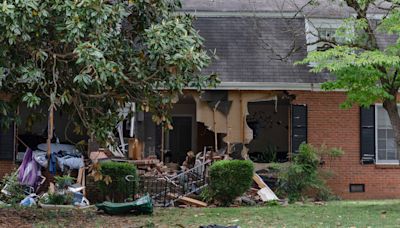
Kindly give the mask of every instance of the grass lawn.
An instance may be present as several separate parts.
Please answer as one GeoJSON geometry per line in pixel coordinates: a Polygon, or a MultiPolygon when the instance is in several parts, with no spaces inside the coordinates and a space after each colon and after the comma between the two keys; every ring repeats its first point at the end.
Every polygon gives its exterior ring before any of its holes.
{"type": "MultiPolygon", "coordinates": [[[[3,214],[5,210],[14,210],[12,219],[16,219],[20,221],[25,221],[29,224],[34,224],[34,227],[152,227],[199,227],[199,225],[219,224],[220,225],[239,225],[242,227],[400,227],[400,200],[383,200],[381,201],[344,201],[330,202],[325,205],[318,205],[310,204],[300,205],[278,206],[249,207],[233,208],[193,208],[181,209],[177,208],[161,209],[156,209],[152,216],[135,216],[131,215],[121,216],[110,216],[90,210],[85,212],[69,211],[46,211],[41,209],[0,209],[0,220],[5,219],[3,214]],[[37,213],[33,216],[17,215],[25,210],[31,213],[37,213]]],[[[0,222],[0,227],[7,227],[2,225],[0,222]]],[[[10,227],[14,224],[9,223],[10,227]]]]}

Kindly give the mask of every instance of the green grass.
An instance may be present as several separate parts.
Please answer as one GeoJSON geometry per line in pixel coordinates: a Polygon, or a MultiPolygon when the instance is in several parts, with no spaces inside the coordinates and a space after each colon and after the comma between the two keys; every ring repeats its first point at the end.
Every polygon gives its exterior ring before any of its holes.
{"type": "Polygon", "coordinates": [[[109,216],[102,213],[97,213],[93,210],[82,212],[69,212],[65,211],[51,212],[47,212],[40,209],[34,209],[29,211],[39,213],[36,220],[29,216],[35,227],[67,227],[76,225],[71,227],[183,227],[199,227],[199,225],[208,225],[213,224],[226,225],[239,225],[244,228],[248,227],[252,228],[259,227],[400,227],[400,200],[383,200],[379,201],[341,201],[329,202],[324,205],[316,205],[311,203],[302,205],[295,204],[286,206],[269,206],[230,208],[190,208],[182,209],[176,208],[156,209],[152,216],[143,215],[137,216],[132,215],[118,216],[109,216]],[[49,213],[52,216],[39,216],[40,213],[45,214],[49,213]]]}
{"type": "Polygon", "coordinates": [[[343,201],[339,202],[330,202],[325,205],[316,205],[312,204],[300,205],[253,207],[229,208],[184,209],[171,209],[157,210],[153,217],[143,216],[131,218],[136,221],[144,220],[157,226],[164,225],[168,225],[171,227],[197,227],[200,225],[217,224],[224,225],[239,225],[244,228],[247,227],[400,227],[400,201],[343,201]]]}

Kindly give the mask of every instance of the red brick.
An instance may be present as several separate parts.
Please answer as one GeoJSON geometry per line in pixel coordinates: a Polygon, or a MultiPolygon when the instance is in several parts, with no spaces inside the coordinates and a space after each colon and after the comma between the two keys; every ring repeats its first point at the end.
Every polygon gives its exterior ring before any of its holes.
{"type": "Polygon", "coordinates": [[[400,166],[388,168],[380,167],[373,165],[360,165],[360,129],[359,108],[356,106],[350,109],[340,109],[339,105],[345,100],[345,94],[341,92],[325,92],[293,91],[290,93],[296,95],[295,104],[306,104],[308,108],[308,142],[316,146],[318,146],[324,143],[330,147],[341,147],[345,153],[342,157],[332,160],[327,160],[324,166],[327,170],[328,166],[333,172],[334,176],[327,181],[334,193],[345,199],[375,199],[400,198],[400,166]],[[349,193],[349,185],[350,183],[365,184],[365,193],[349,193]]]}

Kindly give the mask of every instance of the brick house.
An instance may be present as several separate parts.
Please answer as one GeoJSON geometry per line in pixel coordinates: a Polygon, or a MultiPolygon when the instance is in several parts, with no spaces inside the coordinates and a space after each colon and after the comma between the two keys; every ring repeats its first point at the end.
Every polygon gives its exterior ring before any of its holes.
{"type": "MultiPolygon", "coordinates": [[[[181,163],[186,156],[186,151],[202,151],[204,147],[215,147],[219,150],[226,149],[239,156],[258,156],[267,150],[274,151],[275,160],[284,162],[290,160],[291,153],[295,153],[301,143],[306,142],[318,146],[324,144],[330,147],[341,147],[345,153],[342,157],[326,161],[324,167],[331,169],[334,174],[327,182],[335,193],[345,199],[368,199],[397,198],[400,193],[400,166],[395,150],[393,134],[386,114],[379,103],[369,109],[353,108],[344,110],[338,107],[345,99],[345,91],[325,92],[320,89],[321,83],[330,80],[331,76],[327,74],[313,74],[309,72],[310,66],[292,64],[304,58],[308,52],[320,48],[324,48],[324,43],[306,47],[307,41],[312,40],[304,31],[314,30],[327,36],[334,34],[334,30],[340,23],[341,19],[353,14],[349,10],[327,3],[311,9],[307,9],[308,19],[296,14],[296,6],[271,0],[254,1],[242,0],[217,0],[211,1],[183,0],[183,11],[196,15],[195,27],[204,38],[206,47],[216,51],[218,58],[204,73],[217,72],[222,82],[218,87],[199,93],[188,88],[175,105],[172,114],[174,129],[164,133],[151,121],[151,114],[139,113],[136,119],[137,135],[144,143],[144,156],[154,154],[159,156],[162,147],[169,162],[181,163]],[[295,47],[296,51],[285,58],[295,47]]],[[[13,146],[15,133],[12,129],[0,135],[0,177],[14,167],[15,153],[13,146]]],[[[384,46],[391,41],[392,37],[378,37],[380,45],[384,46]]],[[[373,15],[380,15],[377,10],[373,15]]]]}
{"type": "MultiPolygon", "coordinates": [[[[175,128],[166,135],[164,147],[170,151],[172,162],[182,162],[188,150],[201,151],[204,146],[214,146],[216,140],[218,149],[238,145],[237,149],[246,155],[258,154],[271,147],[275,149],[277,160],[284,161],[297,151],[300,142],[307,142],[317,146],[324,144],[329,147],[340,147],[346,153],[341,157],[326,161],[323,167],[328,168],[335,174],[327,181],[333,192],[345,199],[364,199],[397,198],[400,193],[400,172],[399,163],[395,150],[393,135],[387,115],[379,103],[369,109],[354,108],[342,110],[339,106],[346,98],[344,91],[326,92],[320,89],[320,84],[332,78],[327,74],[313,74],[309,72],[310,66],[293,65],[293,63],[305,57],[307,52],[320,48],[325,48],[323,43],[305,46],[316,38],[309,35],[308,31],[328,36],[333,35],[342,18],[350,16],[353,12],[330,3],[325,3],[313,8],[306,8],[307,19],[296,14],[296,7],[287,2],[266,0],[260,1],[234,0],[228,1],[219,0],[211,1],[186,0],[183,4],[183,11],[196,15],[195,27],[204,38],[206,47],[216,51],[218,58],[205,72],[217,72],[222,82],[217,88],[200,93],[188,90],[176,105],[172,113],[175,128]],[[293,42],[298,49],[286,61],[278,60],[293,49],[293,42]]],[[[142,136],[146,145],[145,154],[157,153],[161,147],[160,130],[155,126],[151,127],[150,117],[145,115],[143,119],[143,129],[142,136]]],[[[383,47],[392,41],[396,38],[378,36],[379,45],[383,47]]],[[[371,12],[372,17],[379,17],[379,10],[371,12]]]]}

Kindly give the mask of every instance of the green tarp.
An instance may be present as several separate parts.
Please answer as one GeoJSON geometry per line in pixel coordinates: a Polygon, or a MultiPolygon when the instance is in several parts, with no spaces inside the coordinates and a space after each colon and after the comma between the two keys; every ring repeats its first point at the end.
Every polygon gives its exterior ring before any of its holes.
{"type": "Polygon", "coordinates": [[[151,197],[148,195],[146,195],[133,202],[121,203],[115,203],[106,201],[102,203],[98,204],[96,204],[96,206],[99,210],[103,210],[105,213],[114,215],[121,214],[126,214],[131,212],[145,214],[151,214],[153,211],[153,206],[151,197]]]}

